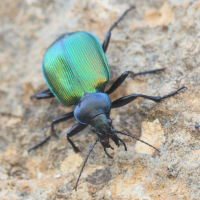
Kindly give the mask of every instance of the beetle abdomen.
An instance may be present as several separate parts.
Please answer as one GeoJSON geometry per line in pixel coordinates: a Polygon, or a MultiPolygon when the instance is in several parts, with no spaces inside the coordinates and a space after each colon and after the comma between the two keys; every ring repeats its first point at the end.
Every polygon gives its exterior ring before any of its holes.
{"type": "Polygon", "coordinates": [[[65,35],[54,42],[47,50],[44,56],[42,69],[44,77],[49,87],[52,92],[62,104],[68,106],[73,104],[77,104],[79,100],[83,97],[85,92],[89,93],[93,93],[98,91],[107,85],[108,81],[109,83],[110,75],[109,68],[107,62],[104,52],[98,40],[93,34],[86,32],[73,32],[65,35]]]}

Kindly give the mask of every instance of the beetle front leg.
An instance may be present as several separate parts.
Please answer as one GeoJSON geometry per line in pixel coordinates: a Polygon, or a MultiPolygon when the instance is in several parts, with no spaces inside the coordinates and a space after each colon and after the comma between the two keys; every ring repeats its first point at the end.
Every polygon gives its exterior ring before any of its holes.
{"type": "Polygon", "coordinates": [[[74,125],[67,133],[67,138],[69,142],[73,148],[76,153],[80,151],[75,145],[70,138],[71,137],[77,134],[85,128],[88,126],[83,124],[78,123],[74,125]]]}
{"type": "Polygon", "coordinates": [[[135,73],[132,71],[126,71],[113,83],[114,84],[110,87],[111,88],[104,93],[110,94],[114,92],[123,82],[127,77],[129,74],[133,80],[136,76],[150,73],[155,73],[160,71],[164,71],[165,69],[166,68],[161,68],[159,69],[149,70],[137,73],[135,73]]]}
{"type": "Polygon", "coordinates": [[[106,51],[108,47],[110,40],[112,30],[116,27],[117,27],[118,24],[124,17],[129,11],[135,8],[135,6],[133,6],[128,9],[120,16],[118,20],[114,22],[112,26],[111,26],[109,30],[106,34],[102,47],[105,53],[106,53],[106,51]]]}
{"type": "Polygon", "coordinates": [[[73,117],[74,117],[74,116],[73,112],[69,112],[71,113],[68,113],[57,118],[53,120],[51,124],[51,128],[50,135],[48,136],[43,140],[39,142],[39,143],[28,149],[28,153],[29,152],[34,149],[36,149],[40,146],[47,142],[51,137],[52,136],[58,137],[55,132],[54,125],[61,122],[65,121],[73,117]]]}

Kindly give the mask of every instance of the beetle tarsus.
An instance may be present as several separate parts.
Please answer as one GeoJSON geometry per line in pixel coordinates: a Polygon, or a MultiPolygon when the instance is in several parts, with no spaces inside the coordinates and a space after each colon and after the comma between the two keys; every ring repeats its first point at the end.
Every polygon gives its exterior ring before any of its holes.
{"type": "Polygon", "coordinates": [[[47,142],[51,137],[52,136],[49,136],[47,137],[43,140],[39,142],[39,143],[28,149],[28,153],[29,152],[33,150],[36,149],[40,146],[47,142]]]}
{"type": "Polygon", "coordinates": [[[73,148],[74,152],[77,153],[81,151],[75,146],[75,145],[69,137],[71,136],[67,135],[67,139],[69,143],[70,143],[73,148]]]}
{"type": "Polygon", "coordinates": [[[164,99],[165,98],[167,98],[173,96],[179,92],[180,91],[184,89],[187,89],[187,86],[186,88],[184,84],[183,86],[182,86],[175,91],[163,96],[163,97],[162,96],[160,100],[164,99]]]}
{"type": "Polygon", "coordinates": [[[122,20],[127,13],[133,9],[135,9],[135,6],[131,6],[129,9],[125,10],[125,12],[121,15],[117,21],[112,24],[108,32],[111,32],[116,26],[117,28],[118,23],[122,20]]]}
{"type": "Polygon", "coordinates": [[[158,69],[148,70],[141,72],[139,72],[135,74],[134,72],[130,74],[131,78],[135,78],[136,76],[141,75],[147,74],[154,73],[162,71],[165,71],[166,68],[160,68],[158,69]]]}
{"type": "Polygon", "coordinates": [[[113,23],[106,34],[102,47],[105,53],[106,53],[106,51],[108,47],[110,41],[111,35],[112,30],[116,27],[117,27],[118,24],[124,17],[129,11],[135,8],[135,6],[132,6],[124,12],[118,19],[118,20],[113,23]]]}
{"type": "Polygon", "coordinates": [[[127,150],[127,149],[126,145],[123,140],[118,137],[119,140],[123,143],[125,150],[126,152],[127,150]]]}
{"type": "Polygon", "coordinates": [[[109,155],[105,147],[104,146],[104,150],[106,154],[109,158],[113,158],[113,157],[109,155]]]}
{"type": "Polygon", "coordinates": [[[141,94],[133,94],[126,96],[123,97],[118,99],[113,102],[112,103],[112,108],[116,108],[121,107],[135,100],[136,98],[141,97],[157,102],[157,103],[166,98],[173,96],[179,92],[181,90],[187,88],[184,85],[175,91],[161,97],[162,96],[149,96],[141,94]]]}
{"type": "Polygon", "coordinates": [[[78,149],[70,138],[71,137],[77,134],[81,131],[87,127],[88,126],[80,123],[78,123],[74,125],[67,133],[67,139],[73,148],[76,154],[77,153],[81,151],[78,149]]]}
{"type": "Polygon", "coordinates": [[[109,147],[113,150],[115,149],[111,146],[109,147]]]}

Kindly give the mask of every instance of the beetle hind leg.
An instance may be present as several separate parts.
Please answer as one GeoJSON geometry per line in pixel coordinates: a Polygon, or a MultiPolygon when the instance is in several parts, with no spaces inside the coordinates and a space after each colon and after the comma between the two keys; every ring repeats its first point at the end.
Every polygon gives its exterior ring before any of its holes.
{"type": "Polygon", "coordinates": [[[45,143],[49,140],[51,136],[46,137],[44,140],[43,140],[39,142],[39,143],[28,149],[28,153],[29,152],[34,149],[38,149],[37,148],[45,143]]]}

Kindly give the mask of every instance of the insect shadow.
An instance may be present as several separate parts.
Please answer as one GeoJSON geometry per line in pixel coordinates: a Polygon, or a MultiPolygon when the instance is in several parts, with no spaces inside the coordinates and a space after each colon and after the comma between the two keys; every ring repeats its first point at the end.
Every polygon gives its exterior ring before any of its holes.
{"type": "Polygon", "coordinates": [[[105,55],[106,51],[108,47],[112,31],[124,17],[127,13],[136,7],[132,6],[124,12],[120,18],[112,25],[106,34],[103,44],[101,45],[98,39],[92,34],[88,32],[79,31],[70,33],[70,32],[61,34],[50,46],[45,52],[42,65],[42,72],[48,87],[48,88],[31,97],[31,98],[44,99],[56,97],[64,106],[77,105],[74,111],[61,116],[53,120],[51,124],[51,130],[50,135],[40,142],[29,149],[29,153],[32,150],[37,148],[49,140],[52,136],[56,136],[54,125],[74,117],[78,122],[67,132],[67,139],[76,153],[80,151],[75,145],[71,139],[71,137],[90,125],[92,130],[97,136],[86,157],[74,188],[76,191],[81,174],[89,156],[95,145],[100,142],[106,154],[111,158],[106,149],[109,148],[113,149],[109,142],[109,139],[113,140],[117,147],[121,142],[124,146],[126,152],[127,148],[123,140],[119,138],[118,134],[122,134],[133,138],[150,146],[159,152],[154,146],[131,135],[129,133],[117,130],[112,125],[112,121],[110,118],[110,113],[111,109],[120,107],[125,105],[140,97],[154,101],[159,102],[164,99],[173,96],[186,87],[184,85],[175,91],[163,96],[149,96],[141,94],[133,94],[123,97],[111,102],[109,95],[117,89],[128,76],[132,76],[133,80],[136,76],[164,71],[165,68],[156,69],[135,73],[132,71],[125,71],[113,84],[106,92],[104,90],[110,79],[110,73],[108,64],[105,55]]]}

